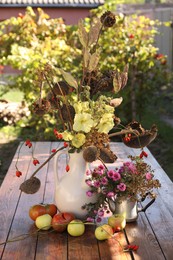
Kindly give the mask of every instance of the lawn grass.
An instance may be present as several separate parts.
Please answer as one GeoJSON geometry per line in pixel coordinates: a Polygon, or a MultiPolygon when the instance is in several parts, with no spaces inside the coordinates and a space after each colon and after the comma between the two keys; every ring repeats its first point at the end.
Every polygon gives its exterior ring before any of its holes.
{"type": "Polygon", "coordinates": [[[20,90],[14,89],[11,90],[5,94],[1,94],[3,93],[0,87],[0,98],[3,99],[7,100],[9,102],[17,102],[17,103],[22,101],[23,99],[23,94],[20,90]]]}
{"type": "Polygon", "coordinates": [[[156,138],[148,147],[152,153],[158,161],[162,168],[163,168],[173,182],[173,127],[166,123],[160,118],[158,114],[155,113],[153,109],[152,109],[146,113],[141,122],[143,126],[145,126],[146,129],[150,129],[151,125],[154,123],[157,125],[158,129],[158,135],[156,138]]]}

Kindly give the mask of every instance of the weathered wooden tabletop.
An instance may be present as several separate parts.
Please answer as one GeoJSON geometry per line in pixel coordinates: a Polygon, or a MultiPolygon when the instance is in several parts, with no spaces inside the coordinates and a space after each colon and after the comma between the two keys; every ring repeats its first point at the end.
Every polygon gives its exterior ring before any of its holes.
{"type": "MultiPolygon", "coordinates": [[[[121,242],[123,247],[129,243],[140,245],[137,252],[129,253],[124,253],[115,239],[99,242],[94,236],[94,227],[87,225],[85,234],[79,237],[72,237],[65,232],[61,233],[42,231],[42,233],[35,233],[36,229],[33,222],[29,217],[28,213],[30,206],[39,203],[53,203],[54,197],[53,159],[43,167],[37,175],[42,184],[40,189],[36,194],[28,195],[20,192],[19,187],[22,182],[32,174],[35,169],[31,159],[31,150],[24,146],[22,147],[19,162],[19,167],[23,174],[19,179],[15,175],[15,166],[17,155],[17,151],[12,162],[8,172],[0,188],[0,259],[5,260],[10,260],[14,259],[21,260],[29,260],[36,259],[41,260],[50,259],[80,259],[84,260],[105,259],[138,259],[147,260],[164,259],[173,260],[173,184],[160,166],[150,152],[146,149],[148,156],[147,160],[155,171],[155,175],[161,182],[162,186],[158,192],[158,196],[155,203],[144,213],[140,213],[137,222],[126,224],[125,233],[121,232],[117,233],[115,237],[121,242]],[[31,233],[24,239],[21,235],[31,233]],[[17,238],[15,242],[10,242],[13,238],[17,238]]],[[[33,144],[35,157],[42,163],[50,154],[52,149],[58,146],[58,142],[37,142],[33,144]]],[[[114,150],[118,157],[118,162],[122,162],[127,159],[127,154],[139,155],[140,150],[136,149],[131,149],[120,143],[111,143],[112,150],[114,150]]]]}

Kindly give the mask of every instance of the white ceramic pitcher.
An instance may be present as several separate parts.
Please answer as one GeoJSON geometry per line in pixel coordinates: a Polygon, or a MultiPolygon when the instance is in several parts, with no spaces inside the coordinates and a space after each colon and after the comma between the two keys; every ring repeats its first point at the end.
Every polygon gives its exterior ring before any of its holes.
{"type": "Polygon", "coordinates": [[[82,151],[79,153],[71,153],[69,154],[67,150],[60,151],[55,155],[54,162],[55,189],[55,202],[60,212],[72,212],[76,218],[84,219],[87,213],[87,211],[81,208],[84,204],[96,201],[96,195],[91,196],[93,197],[88,197],[85,193],[89,190],[89,186],[85,183],[86,175],[86,171],[88,168],[88,163],[84,160],[82,151]],[[66,154],[69,158],[68,164],[70,169],[68,172],[62,173],[62,171],[60,175],[60,166],[58,161],[59,155],[66,154]]]}

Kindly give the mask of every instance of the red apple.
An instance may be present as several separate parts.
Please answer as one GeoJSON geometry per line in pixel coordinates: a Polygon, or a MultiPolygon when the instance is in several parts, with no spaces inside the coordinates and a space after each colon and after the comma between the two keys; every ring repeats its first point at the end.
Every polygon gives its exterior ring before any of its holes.
{"type": "Polygon", "coordinates": [[[53,216],[52,223],[52,225],[53,229],[59,232],[62,232],[66,230],[68,223],[70,223],[73,219],[74,221],[75,217],[74,214],[65,212],[66,213],[59,213],[53,216]]]}
{"type": "Polygon", "coordinates": [[[45,214],[49,214],[52,218],[57,212],[57,208],[56,205],[52,204],[37,204],[33,206],[32,206],[29,211],[29,215],[31,219],[35,221],[37,217],[45,214]]]}

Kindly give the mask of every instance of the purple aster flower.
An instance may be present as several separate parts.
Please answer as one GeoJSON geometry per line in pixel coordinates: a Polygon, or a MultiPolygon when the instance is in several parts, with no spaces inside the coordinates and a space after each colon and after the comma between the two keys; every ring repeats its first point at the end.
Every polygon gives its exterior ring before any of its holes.
{"type": "Polygon", "coordinates": [[[88,217],[87,220],[88,222],[92,222],[93,223],[94,222],[94,218],[90,217],[88,217]]]}
{"type": "Polygon", "coordinates": [[[87,191],[86,194],[88,197],[92,197],[93,193],[92,191],[87,191]]]}
{"type": "Polygon", "coordinates": [[[108,192],[107,195],[108,198],[111,198],[115,196],[115,193],[113,192],[108,192]]]}
{"type": "Polygon", "coordinates": [[[122,179],[121,178],[121,174],[120,176],[119,172],[114,172],[113,179],[115,181],[122,179]]]}
{"type": "Polygon", "coordinates": [[[88,169],[87,171],[86,169],[86,174],[87,176],[91,175],[91,171],[88,169]]]}
{"type": "Polygon", "coordinates": [[[85,181],[88,186],[92,186],[92,181],[90,180],[85,180],[85,181]]]}
{"type": "Polygon", "coordinates": [[[124,166],[121,166],[118,171],[121,175],[123,173],[125,169],[124,166]]]}
{"type": "Polygon", "coordinates": [[[97,221],[98,223],[102,221],[102,219],[103,218],[99,217],[96,219],[96,223],[97,221]]]}
{"type": "Polygon", "coordinates": [[[101,179],[101,183],[104,185],[107,185],[108,183],[108,181],[106,177],[104,177],[101,179]]]}
{"type": "Polygon", "coordinates": [[[113,170],[109,170],[107,173],[107,175],[109,178],[113,178],[115,172],[113,170]]]}
{"type": "Polygon", "coordinates": [[[119,183],[121,184],[117,185],[117,188],[121,191],[125,191],[126,189],[126,185],[123,183],[119,183]]]}
{"type": "Polygon", "coordinates": [[[104,171],[100,169],[97,171],[97,174],[101,176],[102,175],[104,174],[104,171]]]}
{"type": "Polygon", "coordinates": [[[106,168],[102,165],[100,165],[97,167],[101,170],[104,170],[106,168]]]}
{"type": "Polygon", "coordinates": [[[94,181],[94,182],[93,186],[97,188],[101,187],[100,186],[100,181],[94,181]]]}
{"type": "Polygon", "coordinates": [[[104,215],[104,211],[103,210],[99,210],[98,212],[98,216],[101,217],[105,216],[104,215]]]}
{"type": "Polygon", "coordinates": [[[137,170],[135,164],[132,162],[125,162],[124,165],[126,167],[133,173],[136,174],[137,172],[137,170]]]}

